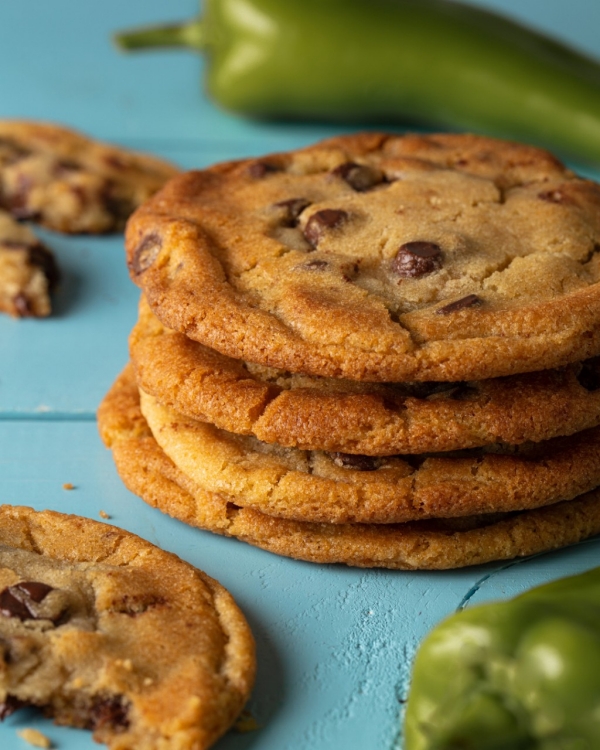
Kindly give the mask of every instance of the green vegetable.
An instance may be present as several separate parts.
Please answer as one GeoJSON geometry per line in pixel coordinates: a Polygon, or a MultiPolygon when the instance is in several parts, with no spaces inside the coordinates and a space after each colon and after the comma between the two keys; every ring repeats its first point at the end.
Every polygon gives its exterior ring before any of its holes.
{"type": "Polygon", "coordinates": [[[600,567],[586,573],[536,588],[510,601],[480,606],[457,613],[435,628],[423,642],[415,660],[405,722],[405,750],[598,750],[600,746],[600,567]]]}
{"type": "Polygon", "coordinates": [[[224,107],[246,115],[261,117],[334,119],[340,121],[413,121],[480,131],[536,141],[600,163],[600,64],[546,37],[498,15],[450,0],[206,0],[204,17],[185,24],[121,33],[115,39],[123,49],[163,46],[188,47],[208,55],[207,80],[209,94],[224,107]]]}

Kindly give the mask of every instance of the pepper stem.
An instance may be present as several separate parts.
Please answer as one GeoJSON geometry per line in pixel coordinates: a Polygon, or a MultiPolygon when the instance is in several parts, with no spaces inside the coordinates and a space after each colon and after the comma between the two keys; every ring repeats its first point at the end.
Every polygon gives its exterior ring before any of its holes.
{"type": "Polygon", "coordinates": [[[200,51],[204,49],[207,43],[205,31],[201,18],[179,24],[156,26],[121,32],[114,35],[114,40],[118,47],[124,51],[160,47],[184,47],[200,51]]]}

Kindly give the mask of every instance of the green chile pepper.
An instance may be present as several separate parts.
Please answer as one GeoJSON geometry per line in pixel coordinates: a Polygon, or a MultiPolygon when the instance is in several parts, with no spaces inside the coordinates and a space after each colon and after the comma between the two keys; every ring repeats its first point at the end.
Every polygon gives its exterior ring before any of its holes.
{"type": "Polygon", "coordinates": [[[535,588],[509,601],[484,605],[461,611],[440,624],[424,639],[415,660],[405,719],[405,750],[598,750],[600,746],[600,567],[585,573],[535,588]]]}
{"type": "Polygon", "coordinates": [[[123,49],[181,45],[208,55],[207,80],[209,96],[229,110],[256,117],[307,118],[362,122],[399,120],[480,131],[542,143],[578,157],[600,162],[600,64],[542,35],[491,12],[448,0],[205,0],[204,17],[185,24],[121,33],[115,39],[123,49]]]}

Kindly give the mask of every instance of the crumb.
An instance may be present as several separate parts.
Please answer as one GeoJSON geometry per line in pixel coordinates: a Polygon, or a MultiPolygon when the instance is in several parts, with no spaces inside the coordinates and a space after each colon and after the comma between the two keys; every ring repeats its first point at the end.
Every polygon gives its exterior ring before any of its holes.
{"type": "Polygon", "coordinates": [[[75,489],[75,487],[72,483],[68,482],[63,484],[63,489],[66,490],[71,490],[75,489]]]}
{"type": "Polygon", "coordinates": [[[17,734],[24,740],[35,747],[44,748],[48,749],[53,747],[51,740],[45,735],[35,729],[30,728],[26,728],[21,730],[17,730],[17,734]]]}
{"type": "Polygon", "coordinates": [[[99,513],[100,517],[104,519],[110,519],[111,517],[110,515],[103,510],[100,510],[99,513]]]}
{"type": "Polygon", "coordinates": [[[255,731],[259,729],[259,725],[255,719],[248,710],[244,710],[240,715],[233,726],[234,730],[242,733],[255,731]]]}

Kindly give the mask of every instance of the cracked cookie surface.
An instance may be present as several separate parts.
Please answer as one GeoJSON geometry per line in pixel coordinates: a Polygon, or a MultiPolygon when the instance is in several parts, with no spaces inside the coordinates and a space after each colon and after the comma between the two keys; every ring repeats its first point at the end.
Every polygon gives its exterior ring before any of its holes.
{"type": "Polygon", "coordinates": [[[0,209],[0,311],[15,317],[45,317],[51,313],[51,302],[50,293],[57,285],[60,275],[58,267],[52,252],[40,242],[30,229],[17,223],[8,213],[0,209]]]}
{"type": "Polygon", "coordinates": [[[102,233],[122,230],[126,220],[136,207],[158,190],[164,183],[178,172],[177,168],[161,159],[97,141],[70,129],[48,123],[9,120],[0,122],[0,206],[20,220],[32,220],[54,230],[67,233],[102,233]]]}
{"type": "Polygon", "coordinates": [[[254,676],[254,643],[246,622],[230,595],[217,582],[176,557],[121,529],[77,516],[5,505],[0,506],[0,715],[1,719],[23,706],[38,706],[58,723],[92,729],[96,740],[115,750],[162,748],[198,750],[209,746],[232,724],[249,694],[254,676]]]}
{"type": "Polygon", "coordinates": [[[236,538],[277,554],[316,563],[342,563],[359,567],[380,567],[394,569],[447,569],[528,555],[559,548],[600,533],[600,492],[594,491],[573,500],[534,510],[512,513],[387,525],[310,523],[273,517],[251,508],[240,507],[224,494],[206,492],[180,471],[159,447],[140,411],[138,389],[130,368],[126,368],[113,385],[100,406],[98,420],[102,439],[111,450],[119,473],[127,487],[150,505],[190,525],[236,538]]]}
{"type": "Polygon", "coordinates": [[[301,521],[336,523],[395,523],[426,518],[453,517],[527,509],[571,499],[600,485],[600,427],[568,437],[517,446],[493,445],[461,452],[377,457],[318,450],[305,451],[262,442],[251,436],[241,436],[186,417],[158,403],[155,398],[141,392],[141,409],[156,441],[172,462],[198,486],[210,492],[224,492],[238,505],[254,508],[270,515],[301,521]]]}
{"type": "Polygon", "coordinates": [[[531,147],[469,135],[393,136],[372,133],[336,138],[302,150],[224,164],[179,176],[132,216],[126,234],[128,265],[133,280],[143,289],[152,308],[165,325],[234,358],[294,372],[371,381],[475,380],[554,367],[600,355],[600,186],[576,176],[547,152],[531,147]]]}
{"type": "Polygon", "coordinates": [[[309,450],[321,450],[373,455],[455,450],[501,442],[513,444],[544,440],[597,426],[600,422],[600,361],[596,359],[557,369],[487,380],[456,383],[371,383],[301,375],[234,360],[162,325],[141,296],[138,320],[129,338],[131,358],[140,387],[160,402],[189,417],[211,423],[227,431],[255,436],[261,441],[309,450]]]}

